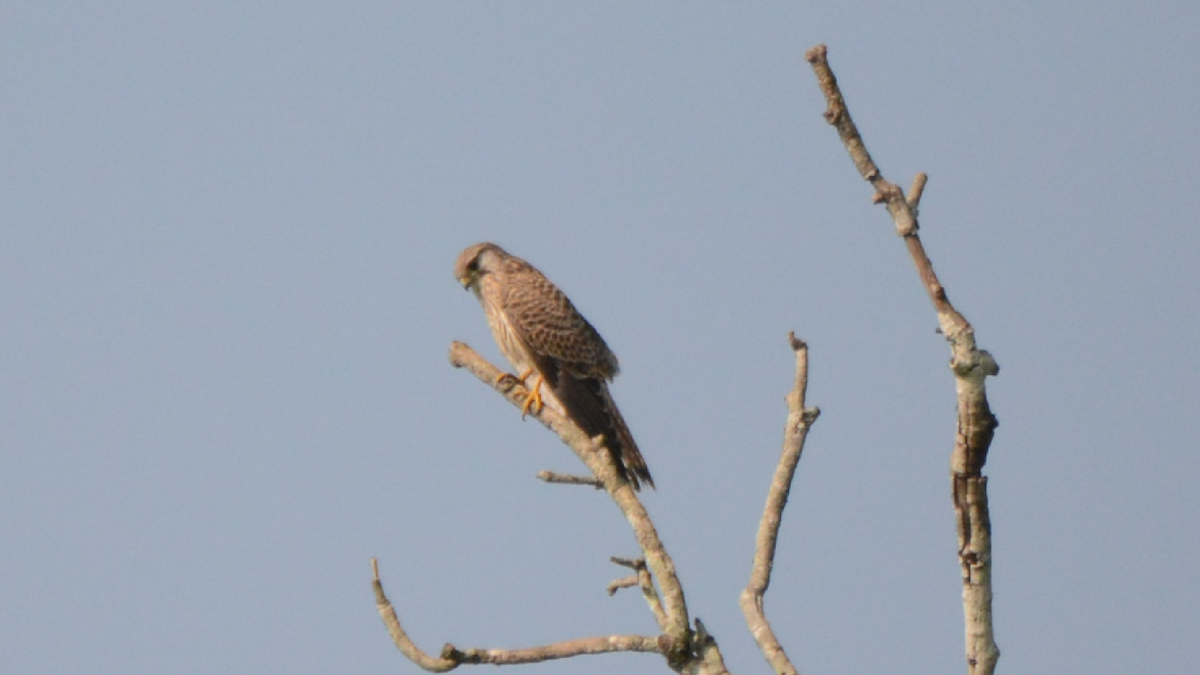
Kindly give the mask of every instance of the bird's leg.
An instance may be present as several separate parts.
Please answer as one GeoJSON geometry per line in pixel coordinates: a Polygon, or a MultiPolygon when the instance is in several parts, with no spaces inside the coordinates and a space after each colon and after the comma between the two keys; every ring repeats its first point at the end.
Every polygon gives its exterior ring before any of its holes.
{"type": "MultiPolygon", "coordinates": [[[[535,380],[525,401],[522,407],[522,420],[531,410],[535,415],[541,412],[543,406],[543,402],[540,393],[540,389],[545,379],[543,375],[539,373],[535,380]]],[[[529,370],[524,377],[528,377],[532,369],[529,370]]]]}

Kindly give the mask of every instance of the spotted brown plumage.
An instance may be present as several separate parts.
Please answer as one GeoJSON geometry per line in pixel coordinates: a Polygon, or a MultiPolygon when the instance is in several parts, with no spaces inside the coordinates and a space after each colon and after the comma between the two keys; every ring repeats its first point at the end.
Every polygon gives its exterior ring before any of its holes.
{"type": "Polygon", "coordinates": [[[604,435],[606,445],[615,459],[618,472],[638,490],[642,481],[654,488],[648,468],[629,430],[608,389],[608,384],[619,372],[618,361],[601,336],[575,308],[565,294],[529,263],[508,253],[494,244],[484,242],[469,247],[460,254],[455,266],[455,277],[480,300],[493,335],[501,351],[531,391],[522,413],[548,405],[573,421],[590,436],[604,435]],[[527,384],[530,375],[536,375],[532,385],[527,384]]]}

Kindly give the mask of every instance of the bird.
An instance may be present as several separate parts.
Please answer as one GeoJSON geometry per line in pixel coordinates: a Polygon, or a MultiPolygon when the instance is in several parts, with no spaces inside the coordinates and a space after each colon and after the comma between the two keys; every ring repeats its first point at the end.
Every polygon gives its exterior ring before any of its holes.
{"type": "Polygon", "coordinates": [[[498,347],[517,373],[516,378],[530,389],[522,408],[522,418],[532,410],[536,415],[545,404],[568,418],[592,438],[601,435],[614,460],[618,474],[639,491],[643,482],[653,488],[655,484],[637,445],[607,386],[619,372],[618,360],[595,328],[581,315],[564,292],[527,261],[510,254],[494,243],[480,242],[462,250],[453,268],[456,279],[479,299],[498,347]]]}

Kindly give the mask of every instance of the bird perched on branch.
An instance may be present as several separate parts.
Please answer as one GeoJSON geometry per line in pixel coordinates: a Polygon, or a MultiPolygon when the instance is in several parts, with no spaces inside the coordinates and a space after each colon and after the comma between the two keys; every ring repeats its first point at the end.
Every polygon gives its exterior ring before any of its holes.
{"type": "Polygon", "coordinates": [[[654,483],[643,458],[608,389],[608,384],[619,372],[618,361],[601,336],[576,309],[565,294],[529,263],[508,253],[495,244],[484,242],[469,247],[460,254],[455,265],[455,277],[480,300],[493,335],[502,353],[517,372],[517,379],[527,386],[530,392],[523,406],[522,415],[547,405],[574,422],[591,437],[603,434],[606,446],[616,461],[617,471],[638,490],[642,482],[654,488],[654,483]]]}

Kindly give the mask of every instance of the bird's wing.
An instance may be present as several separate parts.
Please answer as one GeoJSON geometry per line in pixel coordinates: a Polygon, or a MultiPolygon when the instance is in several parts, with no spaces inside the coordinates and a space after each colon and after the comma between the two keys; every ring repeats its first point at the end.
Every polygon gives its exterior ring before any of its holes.
{"type": "Polygon", "coordinates": [[[502,305],[510,323],[528,350],[540,364],[550,358],[561,369],[578,375],[612,379],[618,372],[617,360],[600,335],[575,308],[566,295],[540,273],[530,267],[513,273],[503,289],[502,305]]]}

